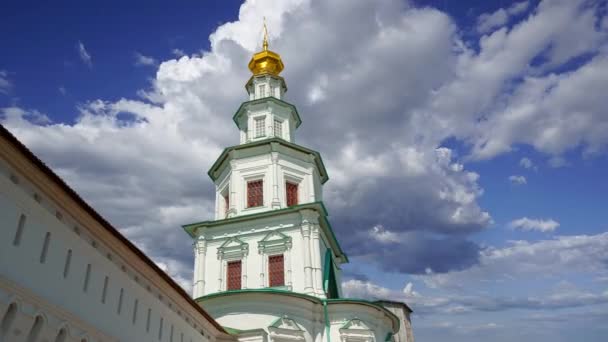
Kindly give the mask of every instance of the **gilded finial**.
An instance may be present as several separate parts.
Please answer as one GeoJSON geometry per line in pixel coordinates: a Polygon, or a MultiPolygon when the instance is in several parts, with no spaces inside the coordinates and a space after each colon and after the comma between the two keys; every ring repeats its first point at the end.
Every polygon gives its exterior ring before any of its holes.
{"type": "Polygon", "coordinates": [[[267,51],[268,49],[268,34],[267,30],[266,21],[265,17],[263,17],[263,27],[264,31],[263,46],[264,51],[267,51]]]}
{"type": "Polygon", "coordinates": [[[265,16],[264,18],[263,25],[264,34],[263,39],[263,50],[255,53],[249,63],[248,66],[251,71],[254,75],[270,74],[273,75],[278,76],[284,68],[283,63],[279,54],[268,49],[268,33],[265,16]]]}

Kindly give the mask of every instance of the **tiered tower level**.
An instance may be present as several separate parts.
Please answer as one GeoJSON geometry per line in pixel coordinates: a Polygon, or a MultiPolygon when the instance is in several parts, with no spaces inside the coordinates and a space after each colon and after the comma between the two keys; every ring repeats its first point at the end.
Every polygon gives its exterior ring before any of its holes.
{"type": "Polygon", "coordinates": [[[262,51],[254,54],[248,66],[252,74],[245,86],[249,99],[240,105],[233,118],[240,134],[240,144],[225,149],[207,173],[215,184],[216,194],[215,219],[182,226],[194,240],[194,256],[193,297],[221,324],[241,332],[239,339],[266,341],[266,333],[274,340],[285,338],[313,342],[330,341],[330,335],[340,338],[352,334],[360,342],[386,339],[399,331],[399,319],[392,311],[409,315],[400,305],[393,309],[379,303],[341,298],[341,265],[348,262],[332,230],[323,201],[323,184],[329,179],[319,152],[295,144],[295,132],[302,122],[296,107],[284,100],[288,85],[280,74],[284,67],[280,56],[269,49],[265,34],[262,51]]]}
{"type": "Polygon", "coordinates": [[[215,220],[185,225],[185,229],[195,240],[195,263],[193,294],[195,298],[222,291],[261,288],[272,288],[298,292],[322,298],[338,297],[340,293],[340,265],[348,261],[333,233],[322,200],[322,186],[329,179],[319,152],[295,144],[295,132],[302,122],[295,106],[283,100],[287,90],[286,81],[279,75],[284,67],[280,56],[269,49],[265,38],[262,51],[255,54],[248,65],[253,74],[245,86],[250,100],[242,103],[232,118],[240,132],[240,144],[225,149],[208,172],[216,187],[215,220]]]}

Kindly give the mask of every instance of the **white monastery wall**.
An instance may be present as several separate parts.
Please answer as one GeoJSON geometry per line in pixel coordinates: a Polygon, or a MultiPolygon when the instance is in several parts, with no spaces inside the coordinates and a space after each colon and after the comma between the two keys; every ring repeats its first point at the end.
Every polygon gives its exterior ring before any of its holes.
{"type": "MultiPolygon", "coordinates": [[[[4,161],[0,159],[0,298],[0,318],[6,326],[2,326],[3,341],[25,341],[26,335],[37,329],[49,336],[54,334],[52,341],[60,332],[60,324],[48,317],[57,317],[72,331],[78,331],[78,336],[90,336],[91,340],[149,341],[184,342],[213,340],[210,332],[203,328],[201,318],[187,313],[188,309],[166,297],[160,289],[113,251],[118,246],[108,246],[93,237],[86,227],[81,225],[58,205],[9,167],[4,161]],[[26,322],[11,324],[6,320],[9,308],[16,306],[21,310],[29,311],[26,322]],[[38,329],[34,323],[36,315],[42,317],[42,327],[38,329]]],[[[64,337],[68,340],[74,336],[64,337]]]]}

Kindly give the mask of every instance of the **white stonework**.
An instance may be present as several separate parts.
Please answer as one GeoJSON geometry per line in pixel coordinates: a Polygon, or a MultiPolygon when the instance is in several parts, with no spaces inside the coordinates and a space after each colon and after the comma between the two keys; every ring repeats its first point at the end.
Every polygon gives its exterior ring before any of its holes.
{"type": "Polygon", "coordinates": [[[341,283],[341,265],[349,261],[333,233],[323,201],[322,186],[329,179],[320,154],[295,143],[294,132],[301,122],[295,106],[283,101],[286,89],[285,82],[276,72],[255,74],[260,62],[273,66],[282,65],[279,56],[265,50],[253,56],[250,69],[255,73],[246,85],[249,100],[241,105],[233,118],[240,132],[240,144],[225,149],[208,172],[216,187],[216,208],[214,220],[188,224],[183,227],[194,240],[194,278],[193,297],[219,322],[241,341],[372,342],[413,342],[409,317],[410,310],[404,303],[383,303],[342,298],[341,283]],[[271,271],[271,259],[282,261],[282,276],[275,265],[271,271]]]}
{"type": "Polygon", "coordinates": [[[181,288],[106,222],[95,214],[45,167],[37,164],[30,152],[26,150],[4,128],[0,127],[0,261],[0,342],[25,341],[150,341],[179,342],[204,341],[208,342],[233,340],[215,321],[200,309],[181,288]]]}

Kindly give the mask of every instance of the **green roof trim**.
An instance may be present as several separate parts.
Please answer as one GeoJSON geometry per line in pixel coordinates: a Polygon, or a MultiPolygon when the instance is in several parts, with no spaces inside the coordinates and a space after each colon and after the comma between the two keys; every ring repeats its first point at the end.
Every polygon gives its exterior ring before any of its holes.
{"type": "Polygon", "coordinates": [[[315,164],[316,164],[321,176],[321,183],[323,184],[329,180],[329,177],[321,156],[319,152],[307,148],[285,140],[281,138],[275,137],[261,140],[233,146],[225,148],[218,158],[207,172],[208,176],[215,182],[219,176],[219,174],[215,175],[225,161],[229,158],[232,151],[236,151],[264,145],[270,145],[270,151],[275,151],[272,143],[276,143],[303,153],[313,155],[315,164]]]}
{"type": "Polygon", "coordinates": [[[192,238],[196,237],[195,231],[200,228],[210,228],[243,221],[291,213],[306,209],[314,210],[318,212],[321,225],[320,225],[323,229],[337,257],[341,258],[344,263],[349,262],[348,257],[343,251],[327,218],[328,213],[324,204],[321,200],[317,202],[314,202],[302,204],[281,209],[271,210],[253,214],[244,215],[218,220],[211,220],[183,225],[181,226],[192,238]]]}
{"type": "Polygon", "coordinates": [[[390,311],[381,305],[375,302],[362,299],[347,298],[333,299],[323,299],[313,296],[301,293],[284,290],[280,290],[271,288],[261,288],[259,289],[248,289],[232,290],[214,293],[193,299],[198,303],[205,301],[205,300],[227,296],[242,294],[255,294],[262,293],[282,295],[305,299],[323,305],[325,302],[327,305],[336,304],[356,304],[369,306],[378,309],[386,314],[393,320],[395,332],[399,331],[400,323],[399,318],[390,311]]]}
{"type": "Polygon", "coordinates": [[[237,335],[244,331],[243,330],[232,328],[226,326],[222,326],[228,333],[232,335],[237,335]]]}
{"type": "Polygon", "coordinates": [[[242,113],[244,108],[253,105],[266,102],[274,102],[277,104],[289,107],[295,115],[296,123],[296,129],[301,125],[302,121],[296,107],[294,105],[282,100],[278,99],[274,97],[265,97],[263,98],[257,99],[244,102],[241,104],[233,116],[233,120],[237,126],[239,126],[238,121],[238,116],[242,113]]]}

